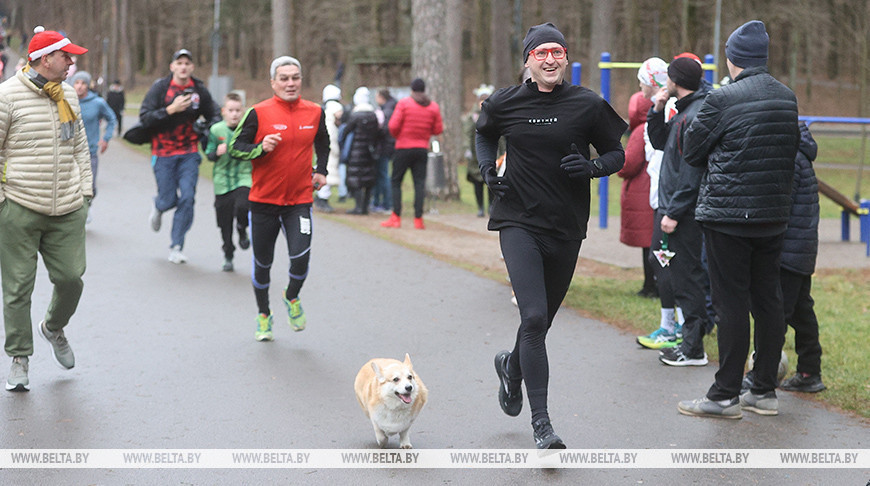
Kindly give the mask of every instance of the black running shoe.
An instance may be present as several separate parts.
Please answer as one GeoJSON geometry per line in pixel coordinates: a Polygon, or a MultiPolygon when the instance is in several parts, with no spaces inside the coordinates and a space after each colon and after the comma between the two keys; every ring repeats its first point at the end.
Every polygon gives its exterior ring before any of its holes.
{"type": "Polygon", "coordinates": [[[744,394],[750,390],[754,384],[755,381],[754,376],[754,370],[749,370],[744,376],[741,384],[741,388],[740,395],[744,394]]]}
{"type": "Polygon", "coordinates": [[[534,435],[535,442],[538,449],[566,449],[566,446],[562,440],[554,431],[549,419],[543,418],[533,423],[534,435]]]}
{"type": "Polygon", "coordinates": [[[504,413],[513,417],[517,416],[521,412],[523,403],[523,397],[521,388],[521,384],[512,385],[508,374],[507,363],[511,353],[504,350],[495,355],[495,367],[499,380],[499,404],[504,413]]]}
{"type": "Polygon", "coordinates": [[[821,375],[811,375],[805,376],[801,373],[798,372],[792,377],[784,381],[780,386],[781,389],[789,391],[794,391],[806,393],[816,393],[825,390],[826,388],[821,379],[821,375]]]}

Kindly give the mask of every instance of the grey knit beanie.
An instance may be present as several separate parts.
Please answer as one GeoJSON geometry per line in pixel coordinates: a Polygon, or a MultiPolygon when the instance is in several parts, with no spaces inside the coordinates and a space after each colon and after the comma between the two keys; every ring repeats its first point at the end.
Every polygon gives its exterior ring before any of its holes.
{"type": "Polygon", "coordinates": [[[76,81],[80,80],[84,81],[86,85],[90,86],[91,81],[93,77],[86,71],[78,71],[70,77],[69,82],[70,85],[74,85],[76,81]]]}
{"type": "Polygon", "coordinates": [[[763,22],[758,20],[753,20],[744,24],[735,30],[728,38],[725,49],[726,56],[735,66],[743,68],[766,65],[768,59],[769,37],[763,22]]]}

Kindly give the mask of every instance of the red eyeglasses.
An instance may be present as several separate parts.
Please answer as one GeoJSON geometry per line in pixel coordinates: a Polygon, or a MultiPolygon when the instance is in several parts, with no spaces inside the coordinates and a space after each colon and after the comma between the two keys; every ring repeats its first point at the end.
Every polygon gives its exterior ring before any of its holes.
{"type": "Polygon", "coordinates": [[[530,51],[530,55],[531,53],[537,61],[542,61],[546,60],[548,55],[552,55],[554,59],[558,60],[565,58],[567,53],[567,49],[562,47],[553,47],[555,48],[534,49],[530,51]]]}

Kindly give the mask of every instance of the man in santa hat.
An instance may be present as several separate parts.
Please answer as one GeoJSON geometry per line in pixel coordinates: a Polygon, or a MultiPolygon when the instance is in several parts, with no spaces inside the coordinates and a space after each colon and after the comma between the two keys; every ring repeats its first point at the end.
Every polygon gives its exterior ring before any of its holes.
{"type": "Polygon", "coordinates": [[[37,268],[37,254],[41,255],[54,288],[51,302],[37,332],[51,345],[54,358],[65,369],[73,368],[76,360],[63,331],[75,311],[82,292],[85,267],[85,225],[88,207],[93,194],[89,150],[77,96],[73,87],[63,82],[74,62],[70,56],[84,54],[88,50],[74,44],[63,34],[37,27],[29,44],[27,64],[12,77],[0,85],[0,146],[4,146],[3,177],[0,183],[0,272],[2,283],[5,332],[5,352],[14,359],[5,387],[12,392],[29,390],[28,361],[33,352],[33,332],[31,318],[31,299],[37,268]]]}

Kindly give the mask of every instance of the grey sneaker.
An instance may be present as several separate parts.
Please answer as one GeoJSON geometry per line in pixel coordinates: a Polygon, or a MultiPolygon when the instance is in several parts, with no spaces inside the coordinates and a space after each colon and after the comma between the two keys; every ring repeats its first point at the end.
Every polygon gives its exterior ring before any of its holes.
{"type": "Polygon", "coordinates": [[[233,259],[225,259],[225,260],[222,266],[222,271],[225,272],[233,272],[234,270],[234,266],[232,260],[233,259]]]}
{"type": "Polygon", "coordinates": [[[152,204],[151,211],[149,217],[149,222],[151,227],[154,232],[159,232],[162,224],[162,212],[159,211],[153,203],[152,204]]]}
{"type": "Polygon", "coordinates": [[[52,332],[48,330],[44,319],[40,324],[40,333],[45,340],[51,345],[54,357],[57,363],[64,369],[70,369],[74,367],[75,363],[74,355],[62,330],[52,332]]]}
{"type": "Polygon", "coordinates": [[[19,357],[13,357],[12,365],[7,379],[6,390],[16,392],[29,390],[28,370],[29,366],[29,358],[25,356],[21,356],[19,357]]]}
{"type": "Polygon", "coordinates": [[[681,414],[693,416],[733,419],[742,419],[742,413],[739,401],[737,397],[729,400],[711,401],[705,396],[697,399],[682,401],[678,403],[678,410],[681,414]]]}
{"type": "Polygon", "coordinates": [[[750,391],[740,396],[740,404],[743,409],[752,411],[758,414],[768,416],[773,416],[778,415],[778,400],[775,391],[771,391],[761,395],[755,395],[750,391]]]}

